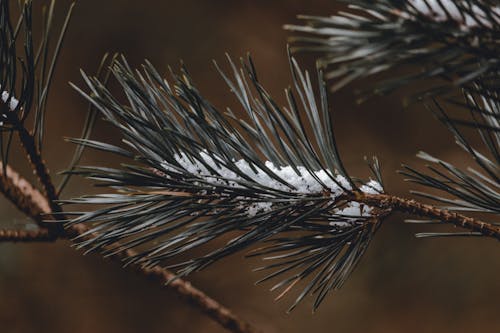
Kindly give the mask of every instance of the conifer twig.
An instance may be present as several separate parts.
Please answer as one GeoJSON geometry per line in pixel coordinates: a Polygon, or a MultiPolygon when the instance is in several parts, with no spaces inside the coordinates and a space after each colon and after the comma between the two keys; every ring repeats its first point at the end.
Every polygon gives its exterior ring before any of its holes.
{"type": "Polygon", "coordinates": [[[5,196],[11,202],[21,211],[38,223],[41,223],[41,215],[50,213],[51,209],[49,203],[46,199],[30,182],[25,179],[16,171],[8,165],[4,166],[0,162],[0,190],[5,196]]]}
{"type": "Polygon", "coordinates": [[[384,209],[389,209],[426,218],[437,219],[444,223],[449,223],[459,227],[467,229],[471,231],[481,233],[481,235],[491,237],[500,240],[500,227],[496,226],[492,224],[445,209],[441,209],[435,206],[421,203],[415,200],[384,194],[369,194],[358,192],[355,195],[355,200],[366,204],[375,206],[384,209]]]}
{"type": "MultiPolygon", "coordinates": [[[[78,247],[113,256],[133,248],[139,252],[126,260],[127,264],[150,266],[163,265],[182,277],[200,270],[225,257],[258,245],[248,256],[262,256],[267,263],[255,270],[267,272],[257,283],[280,279],[270,290],[280,292],[279,299],[302,280],[309,281],[289,309],[289,312],[308,295],[314,296],[313,311],[319,306],[329,292],[340,288],[361,259],[386,215],[393,211],[417,215],[468,229],[467,235],[484,236],[500,239],[500,230],[495,225],[452,212],[459,209],[484,213],[496,211],[498,202],[488,184],[472,183],[472,178],[446,163],[427,157],[429,161],[438,163],[459,179],[434,180],[410,169],[408,179],[424,185],[431,184],[439,190],[448,189],[450,194],[459,194],[459,199],[434,198],[456,207],[445,209],[386,194],[377,158],[369,166],[376,180],[365,181],[349,176],[337,149],[322,70],[318,70],[319,95],[315,90],[308,72],[303,72],[294,58],[289,58],[294,89],[285,91],[289,106],[281,109],[260,83],[251,57],[241,61],[240,69],[228,56],[230,74],[216,66],[224,81],[235,95],[250,120],[244,120],[230,110],[224,113],[213,106],[196,87],[185,68],[181,68],[181,75],[172,73],[172,81],[164,79],[148,61],[139,72],[130,68],[125,57],[115,60],[110,68],[127,98],[127,104],[122,104],[97,77],[82,75],[91,93],[75,87],[108,121],[122,131],[124,146],[116,146],[86,138],[72,139],[73,143],[129,158],[132,164],[123,164],[118,168],[103,166],[82,166],[69,172],[91,179],[109,192],[66,200],[64,204],[100,204],[103,208],[71,213],[68,225],[86,224],[95,237],[77,237],[78,247]],[[180,255],[232,232],[238,234],[222,246],[203,254],[170,262],[180,255]],[[470,202],[463,201],[477,192],[481,193],[470,202]],[[304,132],[307,128],[315,129],[310,136],[304,132]]],[[[441,236],[445,234],[431,233],[416,236],[441,236]]]]}
{"type": "MultiPolygon", "coordinates": [[[[231,311],[195,287],[188,281],[178,278],[170,271],[159,266],[155,266],[150,268],[138,266],[134,266],[138,273],[161,283],[167,286],[174,291],[194,307],[196,308],[226,329],[231,332],[238,333],[254,333],[261,332],[247,322],[238,317],[231,311]]],[[[113,257],[119,259],[127,259],[137,254],[133,251],[129,250],[113,257]]]]}
{"type": "Polygon", "coordinates": [[[58,197],[46,164],[44,161],[40,152],[37,148],[34,137],[28,131],[24,126],[20,126],[18,132],[20,140],[32,167],[36,174],[46,196],[49,200],[49,204],[53,212],[60,212],[61,208],[57,203],[58,197]]]}
{"type": "MultiPolygon", "coordinates": [[[[45,196],[48,200],[45,200],[44,205],[47,204],[48,212],[61,212],[61,208],[57,202],[58,196],[52,181],[49,171],[45,162],[37,145],[34,137],[20,120],[14,112],[3,112],[6,118],[13,124],[18,135],[22,146],[27,156],[29,162],[43,189],[44,195],[41,194],[36,188],[21,177],[15,171],[10,181],[20,181],[19,186],[12,187],[11,190],[18,188],[28,195],[35,195],[37,200],[41,200],[40,198],[45,196]]],[[[62,224],[50,224],[49,229],[53,228],[58,229],[56,233],[62,233],[62,224]]],[[[16,206],[26,209],[31,209],[29,203],[15,202],[16,206]]],[[[24,200],[24,195],[15,195],[11,197],[15,200],[24,200]]],[[[9,191],[9,180],[5,180],[6,191],[9,191]]],[[[2,103],[1,107],[7,108],[6,103],[2,103]]],[[[13,170],[7,165],[5,170],[13,170]]],[[[39,215],[42,211],[37,213],[27,215],[39,215]]],[[[37,222],[42,226],[40,218],[37,222]]],[[[59,218],[56,214],[55,219],[59,218]]],[[[47,209],[43,212],[47,213],[47,209]]]]}

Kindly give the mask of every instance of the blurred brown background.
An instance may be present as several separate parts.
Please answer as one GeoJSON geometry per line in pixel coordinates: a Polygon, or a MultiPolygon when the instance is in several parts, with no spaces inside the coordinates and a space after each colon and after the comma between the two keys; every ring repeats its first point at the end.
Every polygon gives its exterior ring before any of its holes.
{"type": "MultiPolygon", "coordinates": [[[[349,333],[500,332],[500,296],[498,242],[486,239],[416,240],[412,234],[419,231],[433,231],[432,226],[424,228],[403,224],[401,216],[394,216],[385,223],[359,266],[342,290],[331,294],[316,314],[311,314],[311,303],[305,302],[289,316],[284,313],[292,298],[275,303],[267,285],[253,286],[259,275],[251,271],[259,262],[244,260],[241,254],[231,257],[190,278],[194,284],[266,332],[330,332],[349,333]]],[[[262,80],[280,103],[284,104],[283,91],[290,81],[286,58],[286,32],[281,29],[283,24],[297,22],[296,14],[330,14],[340,7],[331,0],[222,1],[154,1],[82,0],[77,5],[58,68],[50,102],[45,158],[54,174],[68,165],[74,147],[62,140],[62,136],[78,136],[85,116],[86,104],[68,85],[68,80],[82,85],[79,68],[93,74],[104,52],[123,52],[134,66],[147,58],[161,70],[184,61],[201,90],[220,108],[235,104],[213,67],[211,59],[224,63],[224,51],[236,56],[252,53],[262,80]]],[[[66,241],[53,244],[25,245],[0,244],[0,332],[96,332],[218,332],[223,330],[169,291],[94,255],[85,256],[71,248],[66,241]]],[[[395,172],[401,162],[423,166],[413,155],[422,149],[459,164],[467,163],[447,132],[421,106],[402,111],[400,102],[407,89],[386,98],[374,99],[362,106],[355,106],[353,90],[360,85],[348,88],[332,97],[339,147],[352,175],[368,176],[362,156],[377,154],[381,160],[387,188],[394,193],[406,195],[409,187],[395,172]]],[[[13,227],[31,223],[2,198],[0,202],[1,227],[13,227]]],[[[63,196],[70,197],[92,190],[88,183],[74,178],[63,196]]],[[[118,133],[100,122],[93,137],[117,142],[118,133]]],[[[93,153],[86,153],[84,163],[97,163],[108,157],[93,153]]],[[[13,164],[26,175],[31,174],[19,155],[13,158],[13,164]]],[[[60,0],[59,20],[68,2],[60,0]]]]}

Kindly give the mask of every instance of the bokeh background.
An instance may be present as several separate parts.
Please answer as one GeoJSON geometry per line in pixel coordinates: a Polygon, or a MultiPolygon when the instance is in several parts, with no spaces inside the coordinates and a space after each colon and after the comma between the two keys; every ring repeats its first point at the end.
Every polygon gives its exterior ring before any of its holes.
{"type": "MultiPolygon", "coordinates": [[[[316,314],[311,314],[311,303],[306,301],[290,315],[284,314],[292,298],[274,302],[268,286],[253,286],[260,275],[251,271],[259,263],[236,255],[190,277],[191,282],[266,332],[328,332],[353,333],[500,332],[500,293],[498,243],[487,239],[468,239],[416,240],[413,233],[430,229],[402,223],[402,216],[396,215],[386,221],[363,260],[342,290],[331,294],[316,314]]],[[[211,64],[212,58],[224,64],[224,53],[228,52],[235,57],[251,52],[263,82],[281,104],[285,103],[283,90],[290,82],[286,53],[286,32],[281,28],[285,23],[297,23],[296,14],[328,15],[341,8],[335,1],[264,0],[244,1],[214,0],[157,1],[81,0],[76,6],[50,98],[47,134],[44,155],[54,176],[69,163],[74,147],[63,141],[63,137],[78,136],[85,118],[86,104],[68,85],[69,81],[82,85],[79,69],[94,73],[104,52],[121,52],[137,67],[145,57],[165,73],[168,65],[175,67],[183,60],[201,90],[220,108],[237,105],[211,64]]],[[[11,332],[83,332],[220,332],[221,328],[170,291],[95,255],[83,256],[65,241],[52,244],[0,244],[0,331],[11,332]]],[[[400,98],[411,90],[405,89],[386,98],[376,98],[361,106],[354,104],[354,89],[368,86],[369,82],[358,82],[331,97],[339,148],[352,175],[369,176],[362,156],[377,154],[381,161],[387,189],[396,194],[407,195],[410,185],[395,173],[402,161],[422,168],[422,163],[415,158],[415,153],[422,149],[461,165],[469,163],[442,125],[419,105],[403,111],[400,98]]],[[[0,202],[0,227],[23,227],[31,222],[1,197],[0,202]]],[[[87,182],[74,178],[63,197],[69,197],[95,191],[87,182]]],[[[118,142],[119,134],[106,124],[98,123],[92,138],[118,142]]],[[[87,152],[83,163],[112,163],[105,155],[87,152]]],[[[18,151],[11,162],[29,178],[31,172],[18,151]]],[[[59,23],[69,2],[60,0],[57,12],[59,23]]]]}

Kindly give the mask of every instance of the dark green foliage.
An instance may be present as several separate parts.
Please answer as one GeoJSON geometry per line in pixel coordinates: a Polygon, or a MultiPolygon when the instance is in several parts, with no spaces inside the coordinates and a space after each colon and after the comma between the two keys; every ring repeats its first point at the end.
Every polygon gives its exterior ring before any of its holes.
{"type": "MultiPolygon", "coordinates": [[[[112,62],[111,72],[125,94],[127,103],[123,104],[97,79],[83,75],[90,93],[78,89],[104,118],[122,132],[124,148],[90,140],[87,136],[73,141],[81,145],[120,155],[133,161],[118,168],[103,167],[80,167],[69,173],[82,175],[109,189],[107,193],[64,201],[70,204],[89,204],[103,206],[92,211],[70,213],[73,217],[67,224],[84,223],[93,226],[88,233],[96,236],[86,241],[79,240],[79,246],[89,251],[100,250],[107,256],[133,247],[138,253],[127,262],[146,266],[159,265],[173,269],[181,276],[197,271],[226,256],[262,243],[250,256],[261,256],[274,262],[258,269],[271,272],[258,282],[283,277],[271,290],[282,289],[279,298],[302,280],[306,280],[305,286],[290,309],[310,293],[316,296],[313,308],[317,308],[328,292],[341,286],[364,253],[386,212],[371,209],[367,215],[360,206],[358,215],[342,214],[352,208],[352,194],[360,189],[358,182],[347,174],[337,150],[322,71],[318,70],[319,84],[319,102],[308,74],[300,71],[294,59],[290,58],[294,89],[285,91],[289,106],[281,109],[261,85],[250,58],[239,69],[229,60],[232,76],[218,70],[245,112],[244,116],[228,110],[223,114],[206,100],[196,88],[184,67],[179,74],[172,74],[173,84],[163,79],[148,62],[141,71],[132,70],[124,59],[112,62]],[[277,171],[282,167],[292,168],[294,176],[311,175],[320,186],[313,191],[299,191],[277,171]],[[196,256],[191,250],[217,243],[217,249],[196,256]],[[275,186],[269,186],[255,179],[257,174],[264,175],[275,186]],[[329,176],[330,186],[317,176],[320,171],[329,176]],[[232,238],[221,246],[230,234],[232,238]]],[[[453,87],[464,89],[465,102],[449,97],[445,101],[463,105],[471,114],[471,120],[451,118],[434,100],[432,109],[453,133],[459,143],[476,161],[483,173],[475,170],[462,171],[450,164],[422,153],[422,157],[444,169],[430,168],[434,175],[426,175],[407,166],[404,172],[412,181],[447,192],[454,199],[421,193],[417,194],[446,203],[449,209],[498,214],[498,116],[498,13],[479,15],[469,1],[458,2],[455,8],[463,13],[463,23],[455,16],[437,18],[419,10],[410,3],[395,1],[356,1],[351,3],[357,14],[344,13],[330,18],[307,17],[309,27],[288,27],[311,35],[294,38],[294,50],[321,52],[320,67],[327,70],[326,78],[335,80],[333,88],[337,90],[354,80],[403,65],[411,65],[414,74],[378,84],[375,93],[385,93],[417,79],[443,78],[445,82],[415,96],[422,97],[452,96],[453,87]],[[471,146],[459,129],[462,125],[477,129],[491,157],[483,156],[471,146]],[[478,19],[474,23],[464,26],[466,16],[478,19]]],[[[475,236],[479,233],[458,233],[448,234],[426,233],[418,236],[475,236]]],[[[381,179],[378,163],[376,159],[371,167],[379,183],[381,179]]],[[[478,1],[483,14],[490,3],[478,1]]]]}
{"type": "MultiPolygon", "coordinates": [[[[337,152],[324,84],[319,71],[321,101],[317,102],[309,75],[300,71],[294,59],[290,58],[295,93],[287,89],[288,108],[279,108],[259,82],[250,58],[239,70],[230,59],[231,77],[218,70],[247,115],[242,118],[229,110],[225,113],[220,112],[199,93],[184,67],[179,75],[173,74],[173,84],[164,80],[150,64],[146,63],[141,72],[132,70],[123,58],[112,64],[111,71],[125,94],[127,104],[120,103],[99,80],[84,75],[90,94],[81,92],[105,119],[121,131],[125,148],[85,139],[73,140],[81,145],[113,153],[133,160],[119,168],[99,167],[81,167],[72,172],[94,180],[112,191],[104,194],[63,201],[72,204],[98,204],[104,207],[85,213],[69,213],[76,216],[67,224],[87,223],[96,236],[87,241],[76,240],[81,248],[101,251],[106,255],[132,248],[139,252],[127,262],[150,266],[159,264],[175,270],[179,276],[199,270],[226,256],[264,242],[269,244],[250,255],[264,255],[275,263],[261,268],[272,272],[261,281],[284,276],[272,290],[281,288],[286,292],[299,280],[310,279],[292,308],[305,296],[311,293],[316,295],[315,309],[329,291],[340,287],[361,257],[379,225],[378,214],[361,214],[365,208],[359,206],[357,214],[343,215],[342,210],[351,204],[345,194],[357,188],[357,184],[346,172],[337,152]],[[276,171],[282,167],[288,167],[292,176],[310,175],[318,185],[315,190],[298,189],[276,171]],[[178,256],[191,250],[234,233],[234,237],[216,249],[180,262],[178,256]],[[206,170],[202,171],[186,167],[186,163],[206,170]],[[305,133],[313,128],[312,136],[305,133]]],[[[376,160],[372,167],[378,179],[380,175],[376,160]]]]}
{"type": "Polygon", "coordinates": [[[454,135],[456,142],[473,160],[477,167],[472,167],[462,170],[450,163],[421,152],[417,156],[431,163],[428,167],[431,173],[427,174],[418,171],[408,166],[404,166],[405,170],[400,173],[407,176],[410,181],[445,192],[448,196],[440,196],[416,191],[412,193],[443,203],[448,210],[485,213],[492,215],[493,223],[500,212],[500,129],[499,125],[500,117],[500,100],[497,95],[490,97],[478,96],[471,93],[465,92],[466,104],[462,105],[470,114],[470,120],[451,119],[441,106],[436,102],[429,107],[454,135]],[[471,127],[476,129],[483,145],[477,149],[473,146],[459,126],[471,127]]]}
{"type": "MultiPolygon", "coordinates": [[[[471,1],[429,0],[402,1],[398,0],[376,0],[343,1],[348,3],[351,10],[328,17],[318,17],[302,16],[307,26],[288,25],[287,29],[305,34],[291,38],[295,52],[313,52],[319,55],[319,65],[328,68],[326,77],[331,80],[333,91],[338,90],[354,80],[390,70],[395,78],[377,83],[372,93],[377,94],[385,94],[411,82],[435,78],[440,79],[427,90],[421,91],[413,97],[432,96],[441,96],[449,92],[454,87],[465,87],[479,89],[483,94],[487,91],[498,91],[499,84],[500,62],[498,47],[498,41],[500,34],[500,11],[498,1],[480,0],[471,1]],[[478,79],[482,82],[481,86],[473,85],[478,79]],[[402,75],[397,72],[407,73],[402,75]]],[[[363,92],[362,99],[371,94],[363,92]]]]}
{"type": "Polygon", "coordinates": [[[6,103],[1,103],[0,114],[2,120],[0,140],[1,152],[1,159],[6,165],[13,133],[27,127],[26,122],[29,116],[33,114],[33,134],[39,152],[42,147],[44,132],[44,125],[48,96],[57,60],[72,11],[73,5],[71,5],[54,47],[51,46],[51,33],[55,1],[50,1],[43,18],[42,34],[40,42],[35,44],[33,40],[32,11],[32,1],[18,2],[19,6],[13,10],[12,5],[15,1],[1,0],[0,8],[0,92],[6,95],[6,103]],[[9,104],[18,100],[16,107],[12,109],[9,104]],[[13,16],[18,16],[13,20],[13,16]]]}
{"type": "MultiPolygon", "coordinates": [[[[358,79],[387,71],[396,78],[377,82],[374,91],[361,93],[360,102],[373,94],[385,94],[415,81],[428,80],[431,87],[414,95],[412,101],[423,99],[428,107],[455,137],[457,143],[475,162],[479,169],[470,168],[463,170],[451,164],[422,152],[417,155],[432,164],[428,166],[431,173],[423,173],[405,165],[402,172],[410,181],[442,191],[445,195],[441,196],[415,191],[413,193],[445,204],[444,208],[454,210],[498,214],[500,205],[500,161],[499,157],[500,141],[500,47],[500,5],[498,1],[478,0],[474,1],[426,0],[399,1],[393,0],[371,1],[349,1],[350,11],[339,13],[331,17],[301,17],[308,22],[306,26],[287,26],[289,30],[306,33],[292,38],[295,52],[313,52],[319,55],[318,63],[327,69],[326,75],[335,91],[358,79]],[[473,147],[470,137],[464,134],[464,127],[475,128],[483,143],[482,147],[473,147]],[[447,109],[451,104],[457,106],[463,111],[457,116],[451,116],[447,109]]],[[[425,233],[434,237],[438,234],[425,233]]]]}

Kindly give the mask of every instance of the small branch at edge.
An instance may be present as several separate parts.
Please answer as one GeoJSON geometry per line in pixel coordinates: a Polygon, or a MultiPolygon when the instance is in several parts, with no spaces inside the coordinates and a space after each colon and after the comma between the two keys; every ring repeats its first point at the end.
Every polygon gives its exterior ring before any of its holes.
{"type": "Polygon", "coordinates": [[[485,236],[491,237],[500,240],[500,227],[496,226],[492,224],[445,209],[441,209],[431,205],[418,202],[414,200],[383,194],[368,194],[357,192],[354,195],[354,200],[364,203],[368,205],[401,212],[439,220],[445,223],[449,223],[454,225],[471,231],[478,232],[485,236]]]}
{"type": "Polygon", "coordinates": [[[50,214],[51,211],[49,203],[46,199],[30,182],[25,179],[16,171],[9,166],[4,166],[0,161],[0,192],[2,192],[8,200],[12,202],[19,210],[40,224],[42,219],[41,214],[50,214]]]}

